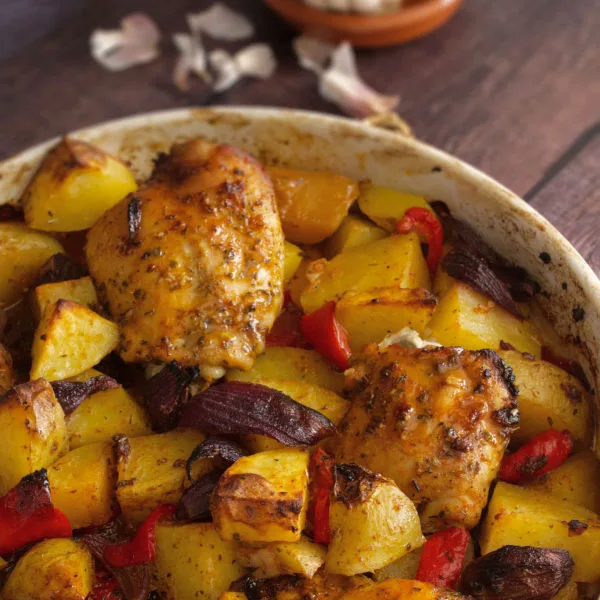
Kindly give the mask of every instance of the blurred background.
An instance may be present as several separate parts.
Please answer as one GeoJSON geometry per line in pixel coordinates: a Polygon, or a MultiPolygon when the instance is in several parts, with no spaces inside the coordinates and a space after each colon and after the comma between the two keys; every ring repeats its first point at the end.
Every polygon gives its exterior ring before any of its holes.
{"type": "MultiPolygon", "coordinates": [[[[397,112],[410,124],[418,138],[454,154],[491,175],[535,205],[569,237],[597,270],[600,265],[600,248],[596,254],[597,225],[600,221],[600,128],[598,121],[600,110],[600,2],[596,0],[465,0],[454,16],[439,29],[422,38],[400,45],[374,49],[357,49],[357,63],[362,78],[380,93],[402,96],[397,112]]],[[[223,0],[228,6],[246,15],[257,28],[253,41],[267,42],[278,58],[277,72],[267,80],[245,79],[220,95],[197,77],[184,93],[172,84],[172,70],[178,54],[170,39],[173,33],[186,30],[185,14],[211,7],[213,0],[0,0],[0,160],[43,139],[97,122],[142,112],[196,105],[224,104],[273,105],[341,114],[339,108],[319,95],[316,75],[299,67],[291,43],[297,32],[262,0],[223,0]],[[93,29],[116,29],[122,17],[139,10],[152,17],[162,32],[159,59],[118,73],[106,71],[90,57],[89,39],[93,29]]]]}

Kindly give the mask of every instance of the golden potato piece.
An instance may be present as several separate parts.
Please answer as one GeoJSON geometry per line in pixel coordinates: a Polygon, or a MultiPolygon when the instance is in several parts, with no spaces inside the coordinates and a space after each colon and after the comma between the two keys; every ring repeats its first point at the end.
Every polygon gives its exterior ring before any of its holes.
{"type": "Polygon", "coordinates": [[[35,288],[32,295],[33,296],[32,307],[35,317],[39,321],[42,317],[46,308],[55,303],[61,299],[68,300],[93,308],[98,304],[98,300],[95,288],[90,277],[87,276],[83,278],[39,285],[35,288]]]}
{"type": "Polygon", "coordinates": [[[454,283],[441,298],[429,324],[427,336],[445,346],[459,346],[470,350],[491,349],[498,350],[502,341],[510,344],[520,351],[529,353],[537,357],[541,355],[541,346],[534,328],[529,322],[519,320],[485,296],[463,283],[454,283]]]}
{"type": "Polygon", "coordinates": [[[15,383],[15,375],[13,369],[12,356],[1,343],[0,345],[0,395],[5,394],[15,383]]]}
{"type": "Polygon", "coordinates": [[[227,591],[231,583],[243,575],[245,571],[236,560],[233,542],[223,541],[217,533],[212,523],[196,523],[181,525],[166,523],[159,523],[156,528],[156,555],[154,561],[154,567],[157,585],[166,600],[191,600],[199,598],[206,600],[217,600],[221,594],[227,591]]]}
{"type": "Polygon", "coordinates": [[[130,193],[135,190],[137,186],[132,175],[122,162],[99,148],[81,140],[65,138],[55,147],[49,151],[37,172],[25,191],[22,198],[25,220],[28,225],[38,230],[67,232],[87,229],[93,225],[103,213],[130,193]]]}
{"type": "Polygon", "coordinates": [[[301,249],[297,246],[285,240],[284,247],[284,273],[283,277],[284,285],[288,284],[295,274],[303,259],[303,254],[301,249]]]}
{"type": "Polygon", "coordinates": [[[270,578],[288,574],[297,574],[312,578],[325,561],[326,547],[315,543],[305,537],[296,542],[277,542],[261,545],[246,545],[238,544],[235,551],[237,561],[244,567],[253,570],[253,576],[260,578],[270,578]]]}
{"type": "Polygon", "coordinates": [[[63,251],[61,244],[54,238],[46,234],[32,230],[20,223],[5,222],[0,224],[0,247],[2,251],[0,255],[0,307],[8,306],[19,299],[34,282],[40,269],[49,258],[55,254],[63,251]]]}
{"type": "MultiPolygon", "coordinates": [[[[326,416],[334,425],[338,425],[350,407],[350,403],[339,395],[318,385],[298,380],[286,380],[263,378],[257,378],[252,382],[282,391],[297,402],[315,410],[326,416]]],[[[244,446],[254,453],[285,447],[275,440],[265,436],[249,434],[244,437],[244,446]]]]}
{"type": "Polygon", "coordinates": [[[358,184],[353,180],[337,173],[304,171],[278,167],[268,168],[273,184],[279,213],[286,238],[295,243],[314,244],[322,241],[336,231],[358,194],[358,184]]]}
{"type": "Polygon", "coordinates": [[[116,465],[112,443],[96,443],[73,450],[48,467],[47,472],[54,506],[66,515],[73,529],[104,524],[110,520],[114,512],[115,501],[116,465]]]}
{"type": "Polygon", "coordinates": [[[387,237],[387,232],[369,221],[359,216],[350,214],[344,218],[340,226],[332,236],[325,243],[325,256],[330,259],[344,251],[361,246],[373,241],[387,237]]]}
{"type": "Polygon", "coordinates": [[[358,202],[360,210],[370,219],[384,229],[391,232],[395,231],[397,223],[401,220],[407,210],[413,207],[425,208],[433,212],[433,210],[427,201],[423,197],[408,193],[401,192],[391,189],[369,183],[361,184],[358,202]]]}
{"type": "Polygon", "coordinates": [[[117,347],[119,339],[119,331],[116,324],[104,318],[84,305],[67,300],[58,300],[55,304],[48,306],[35,332],[32,350],[32,364],[30,376],[33,379],[41,377],[51,381],[67,378],[80,373],[92,367],[117,347]]]}
{"type": "Polygon", "coordinates": [[[309,281],[306,274],[308,273],[313,261],[323,257],[323,255],[317,246],[305,246],[303,249],[303,259],[291,280],[286,285],[285,289],[289,293],[294,304],[299,307],[301,306],[301,295],[309,285],[309,281]]]}
{"type": "Polygon", "coordinates": [[[230,370],[226,375],[227,380],[234,380],[254,382],[263,379],[294,380],[318,385],[340,394],[344,384],[344,378],[342,374],[333,370],[329,362],[316,351],[289,347],[268,347],[264,353],[257,357],[252,370],[244,371],[237,369],[230,370]]]}
{"type": "Polygon", "coordinates": [[[309,456],[307,452],[299,449],[283,449],[263,452],[239,459],[223,474],[213,494],[211,502],[211,511],[216,529],[224,540],[237,540],[245,542],[294,542],[299,540],[306,521],[309,456]]]}
{"type": "Polygon", "coordinates": [[[555,497],[586,508],[600,514],[600,462],[591,450],[585,450],[572,455],[560,466],[545,475],[525,484],[528,487],[550,494],[555,497]]]}
{"type": "Polygon", "coordinates": [[[17,385],[0,399],[0,431],[2,431],[2,442],[0,446],[0,496],[4,495],[25,476],[52,463],[68,451],[68,442],[63,410],[55,397],[51,386],[42,379],[17,385]]]}
{"type": "Polygon", "coordinates": [[[21,557],[6,582],[2,591],[2,599],[7,600],[85,600],[91,591],[94,580],[94,566],[92,556],[83,544],[67,539],[48,539],[37,544],[21,557]]]}
{"type": "Polygon", "coordinates": [[[559,430],[567,429],[579,440],[587,446],[591,445],[593,431],[591,399],[580,382],[565,371],[546,361],[537,360],[515,351],[503,351],[498,353],[512,369],[515,376],[515,383],[519,390],[518,400],[520,415],[519,429],[512,435],[512,440],[520,445],[535,435],[553,427],[559,430]]]}
{"type": "MultiPolygon", "coordinates": [[[[83,401],[66,419],[70,448],[73,449],[97,442],[111,442],[115,435],[121,434],[131,438],[152,434],[152,430],[144,410],[123,387],[98,392],[83,401]]],[[[102,373],[92,369],[70,379],[73,381],[85,381],[102,373]]]]}
{"type": "Polygon", "coordinates": [[[365,292],[384,284],[404,288],[429,288],[429,274],[417,234],[411,234],[390,236],[344,252],[334,257],[331,261],[321,260],[313,262],[308,277],[311,282],[301,295],[301,303],[306,314],[312,312],[331,300],[338,300],[346,291],[365,292]]]}
{"type": "Polygon", "coordinates": [[[359,588],[344,595],[342,600],[459,600],[466,597],[446,588],[437,587],[431,584],[419,581],[406,579],[389,579],[382,582],[359,588]]]}
{"type": "Polygon", "coordinates": [[[577,582],[597,582],[600,578],[600,517],[594,512],[539,491],[499,482],[496,486],[488,507],[488,512],[483,521],[479,539],[482,554],[487,554],[505,545],[530,546],[565,549],[569,551],[574,561],[573,580],[577,582]]]}
{"type": "Polygon", "coordinates": [[[358,352],[369,343],[379,343],[388,335],[399,331],[406,327],[416,330],[420,335],[424,335],[425,329],[430,320],[437,303],[436,298],[426,289],[405,289],[397,287],[381,287],[364,292],[349,292],[343,295],[336,305],[335,315],[340,324],[345,328],[349,335],[349,341],[351,348],[354,353],[358,352]]]}
{"type": "MultiPolygon", "coordinates": [[[[197,431],[190,430],[175,430],[167,433],[144,436],[131,439],[124,437],[119,441],[117,449],[117,498],[123,514],[130,522],[137,523],[142,522],[158,505],[166,503],[177,503],[183,494],[186,478],[185,465],[194,448],[204,440],[204,435],[197,431]]],[[[195,463],[195,468],[198,478],[212,469],[210,459],[204,459],[204,471],[200,460],[195,463]]]]}
{"type": "Polygon", "coordinates": [[[397,486],[394,482],[354,464],[337,464],[334,469],[334,482],[329,513],[331,537],[324,568],[329,572],[345,575],[355,575],[380,569],[422,545],[425,539],[422,533],[417,509],[412,502],[397,486]]]}

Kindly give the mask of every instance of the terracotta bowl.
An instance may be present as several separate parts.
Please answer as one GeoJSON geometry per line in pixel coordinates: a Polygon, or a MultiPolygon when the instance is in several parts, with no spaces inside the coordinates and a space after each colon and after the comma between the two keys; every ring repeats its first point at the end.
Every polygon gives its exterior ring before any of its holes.
{"type": "Polygon", "coordinates": [[[375,16],[329,12],[313,8],[297,0],[264,0],[267,4],[293,26],[304,33],[333,42],[348,40],[356,47],[380,47],[404,43],[424,36],[443,26],[455,13],[462,4],[462,0],[422,0],[409,2],[406,6],[395,12],[375,16]]]}

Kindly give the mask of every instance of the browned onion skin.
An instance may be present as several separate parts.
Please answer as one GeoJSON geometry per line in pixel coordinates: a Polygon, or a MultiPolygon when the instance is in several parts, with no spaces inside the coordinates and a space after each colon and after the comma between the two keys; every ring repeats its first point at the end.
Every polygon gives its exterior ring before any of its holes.
{"type": "Polygon", "coordinates": [[[125,567],[113,567],[104,561],[104,548],[109,544],[124,542],[130,539],[132,532],[121,518],[117,518],[102,526],[86,531],[82,539],[94,556],[113,576],[117,582],[126,600],[147,600],[151,585],[151,564],[149,563],[125,567]]]}
{"type": "Polygon", "coordinates": [[[572,575],[574,563],[570,553],[564,550],[523,546],[505,546],[470,563],[463,572],[460,585],[461,592],[471,596],[478,600],[547,600],[556,595],[569,581],[572,575]]]}
{"type": "Polygon", "coordinates": [[[225,470],[240,458],[248,455],[248,452],[240,445],[232,440],[216,436],[214,437],[209,437],[196,447],[191,454],[186,464],[186,471],[189,479],[192,480],[191,468],[194,462],[202,458],[210,458],[215,459],[215,467],[221,471],[225,470]]]}
{"type": "Polygon", "coordinates": [[[210,501],[211,495],[219,480],[223,472],[221,469],[207,474],[194,483],[184,494],[177,506],[176,513],[176,519],[183,521],[209,521],[211,516],[210,509],[210,501]]]}
{"type": "Polygon", "coordinates": [[[194,397],[183,410],[179,422],[179,426],[196,428],[209,435],[230,435],[257,434],[270,437],[287,446],[310,446],[335,433],[336,429],[332,422],[320,413],[297,402],[282,392],[259,384],[233,381],[214,385],[194,397]]]}
{"type": "Polygon", "coordinates": [[[82,278],[87,275],[87,269],[82,265],[74,260],[69,256],[63,253],[57,253],[50,258],[41,268],[36,279],[35,286],[37,286],[48,283],[53,283],[82,278]]]}
{"type": "Polygon", "coordinates": [[[51,382],[52,387],[56,398],[66,415],[70,414],[88,397],[98,392],[119,388],[120,384],[111,377],[104,375],[100,375],[91,378],[83,382],[73,382],[64,380],[51,382]]]}

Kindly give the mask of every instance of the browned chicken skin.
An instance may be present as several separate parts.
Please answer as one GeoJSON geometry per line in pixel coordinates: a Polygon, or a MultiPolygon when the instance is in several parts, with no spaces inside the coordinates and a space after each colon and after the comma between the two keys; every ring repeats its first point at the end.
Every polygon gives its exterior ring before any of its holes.
{"type": "Polygon", "coordinates": [[[468,351],[458,348],[441,348],[409,349],[393,345],[381,351],[376,345],[368,345],[346,373],[347,388],[352,400],[352,406],[340,426],[340,434],[335,447],[336,459],[346,462],[355,462],[393,479],[415,503],[420,512],[424,533],[452,526],[475,527],[487,502],[489,486],[496,475],[511,433],[518,420],[512,374],[493,351],[468,351]]]}
{"type": "Polygon", "coordinates": [[[242,151],[226,145],[214,145],[202,139],[173,146],[171,155],[160,157],[151,179],[138,190],[105,214],[90,230],[86,251],[89,268],[102,298],[121,331],[121,357],[130,362],[164,362],[176,360],[185,365],[200,365],[218,371],[228,367],[251,368],[255,356],[264,350],[265,336],[281,308],[284,240],[269,176],[257,161],[242,151]]]}

